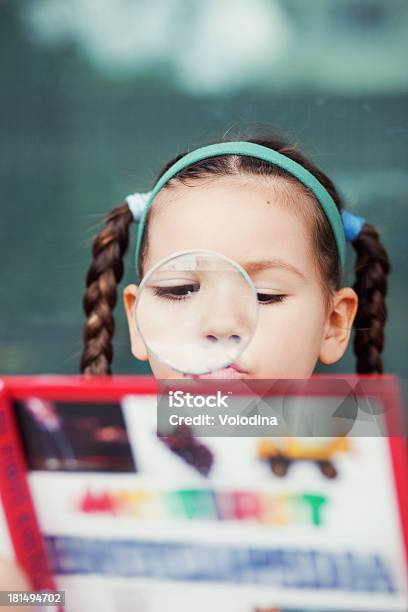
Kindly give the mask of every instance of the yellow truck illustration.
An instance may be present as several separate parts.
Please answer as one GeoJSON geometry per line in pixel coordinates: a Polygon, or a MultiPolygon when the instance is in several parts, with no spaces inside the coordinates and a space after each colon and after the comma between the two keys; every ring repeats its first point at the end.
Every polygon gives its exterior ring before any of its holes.
{"type": "Polygon", "coordinates": [[[342,436],[340,437],[303,438],[295,437],[267,438],[260,440],[258,447],[258,458],[262,461],[268,462],[272,471],[276,476],[285,476],[291,464],[296,461],[310,461],[316,463],[324,476],[328,478],[335,478],[337,475],[337,470],[332,460],[340,453],[345,453],[350,451],[350,443],[347,437],[342,436]]]}

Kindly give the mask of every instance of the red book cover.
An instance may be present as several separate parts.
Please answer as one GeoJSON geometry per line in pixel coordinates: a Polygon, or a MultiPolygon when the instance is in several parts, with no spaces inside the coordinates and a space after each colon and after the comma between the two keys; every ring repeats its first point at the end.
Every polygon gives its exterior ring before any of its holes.
{"type": "MultiPolygon", "coordinates": [[[[3,377],[0,398],[0,479],[2,503],[16,559],[29,575],[33,589],[65,590],[67,612],[79,612],[93,606],[100,611],[151,610],[214,610],[252,612],[256,609],[352,610],[405,611],[407,606],[407,558],[408,526],[407,451],[402,420],[402,402],[398,381],[393,376],[341,377],[341,381],[317,375],[306,388],[289,393],[281,384],[231,388],[232,395],[281,405],[282,397],[310,406],[344,407],[341,388],[345,381],[353,388],[365,427],[373,414],[382,415],[388,435],[349,432],[345,440],[339,438],[272,435],[231,435],[193,427],[179,438],[159,432],[160,409],[167,387],[150,377],[3,377]],[[362,403],[369,398],[374,411],[369,414],[362,403]]],[[[215,381],[196,390],[207,396],[231,383],[215,381]]],[[[232,404],[218,416],[227,416],[234,409],[232,404]]],[[[189,413],[196,416],[202,410],[195,406],[189,413]]],[[[178,411],[172,407],[169,413],[174,420],[178,411]]]]}

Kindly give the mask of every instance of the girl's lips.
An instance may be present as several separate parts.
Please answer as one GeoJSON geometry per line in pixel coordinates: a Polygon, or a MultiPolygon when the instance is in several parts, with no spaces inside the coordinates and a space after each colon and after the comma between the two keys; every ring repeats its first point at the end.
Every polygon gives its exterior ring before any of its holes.
{"type": "Polygon", "coordinates": [[[191,378],[196,379],[238,379],[247,378],[248,374],[249,373],[238,370],[236,366],[232,365],[231,366],[214,371],[210,373],[203,374],[197,375],[192,375],[191,378]]]}

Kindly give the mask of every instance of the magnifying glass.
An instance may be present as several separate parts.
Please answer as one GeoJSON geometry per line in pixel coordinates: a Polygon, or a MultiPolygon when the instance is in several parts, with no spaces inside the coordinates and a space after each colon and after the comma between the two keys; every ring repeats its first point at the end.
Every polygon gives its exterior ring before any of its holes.
{"type": "Polygon", "coordinates": [[[185,374],[205,374],[230,366],[239,356],[251,340],[257,324],[258,314],[258,302],[256,289],[244,268],[224,255],[210,250],[188,250],[175,253],[159,262],[149,270],[140,283],[135,304],[135,316],[137,328],[144,343],[151,354],[172,369],[185,374]]]}

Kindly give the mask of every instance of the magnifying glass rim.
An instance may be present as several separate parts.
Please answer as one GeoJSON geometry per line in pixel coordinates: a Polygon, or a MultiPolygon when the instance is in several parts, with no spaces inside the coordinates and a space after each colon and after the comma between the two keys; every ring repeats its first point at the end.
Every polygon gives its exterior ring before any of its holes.
{"type": "MultiPolygon", "coordinates": [[[[138,287],[134,309],[134,317],[137,329],[146,347],[149,346],[145,339],[139,326],[137,314],[137,308],[143,288],[147,281],[148,277],[164,264],[168,261],[180,256],[195,253],[200,253],[213,255],[226,261],[235,269],[242,274],[249,285],[253,294],[257,305],[253,333],[238,355],[247,347],[255,332],[257,327],[259,316],[259,307],[256,288],[252,280],[244,268],[238,263],[223,254],[213,250],[207,249],[189,249],[175,252],[159,261],[149,269],[143,277],[138,287]]],[[[167,365],[172,369],[183,374],[196,374],[196,373],[178,369],[157,354],[149,348],[150,353],[161,362],[167,365]]],[[[200,373],[201,374],[209,373],[221,368],[200,373]]],[[[229,367],[227,365],[222,367],[229,367]]]]}

